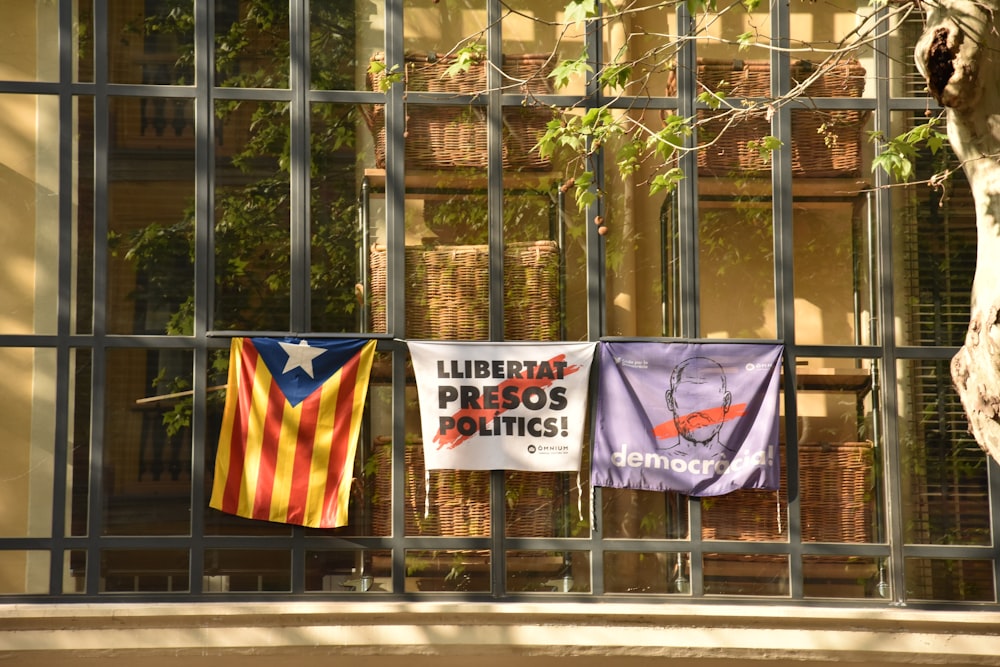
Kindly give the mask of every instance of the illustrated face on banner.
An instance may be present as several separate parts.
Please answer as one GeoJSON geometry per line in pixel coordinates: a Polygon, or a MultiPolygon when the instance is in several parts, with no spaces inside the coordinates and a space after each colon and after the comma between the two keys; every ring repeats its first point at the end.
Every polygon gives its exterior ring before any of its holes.
{"type": "Polygon", "coordinates": [[[726,375],[721,365],[708,357],[691,357],[678,364],[671,373],[669,388],[666,392],[666,402],[673,416],[673,420],[679,437],[693,444],[716,450],[728,448],[718,438],[732,401],[732,395],[727,389],[726,375]]]}
{"type": "Polygon", "coordinates": [[[778,447],[780,366],[783,347],[774,343],[610,341],[601,343],[591,480],[594,486],[677,492],[694,496],[720,495],[741,488],[777,488],[779,481],[778,447]]]}

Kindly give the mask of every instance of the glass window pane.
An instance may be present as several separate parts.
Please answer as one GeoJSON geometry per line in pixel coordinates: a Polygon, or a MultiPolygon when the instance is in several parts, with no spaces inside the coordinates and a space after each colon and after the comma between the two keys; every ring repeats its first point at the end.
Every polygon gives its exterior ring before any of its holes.
{"type": "Polygon", "coordinates": [[[348,530],[351,535],[370,535],[387,536],[391,534],[391,514],[393,506],[392,488],[391,445],[392,419],[391,354],[376,353],[368,392],[367,427],[363,429],[357,452],[354,483],[350,504],[351,515],[348,526],[336,530],[341,531],[348,530]]]}
{"type": "Polygon", "coordinates": [[[853,178],[797,178],[794,184],[794,271],[796,342],[808,345],[845,345],[872,344],[872,304],[875,299],[875,284],[871,281],[874,233],[874,221],[868,214],[869,196],[853,178]]]}
{"type": "Polygon", "coordinates": [[[251,4],[236,0],[217,0],[215,4],[215,85],[220,86],[248,88],[288,88],[290,64],[289,45],[289,0],[258,0],[251,4]]]}
{"type": "Polygon", "coordinates": [[[222,133],[217,139],[215,210],[215,291],[213,328],[220,329],[286,331],[290,330],[290,243],[289,122],[287,105],[283,103],[221,101],[215,106],[222,133]]]}
{"type": "Polygon", "coordinates": [[[190,576],[189,555],[186,550],[120,549],[107,549],[101,551],[101,593],[188,592],[190,576]]]}
{"type": "Polygon", "coordinates": [[[602,488],[602,524],[605,537],[610,538],[687,539],[689,530],[688,509],[688,498],[674,493],[665,493],[650,491],[639,491],[626,489],[602,488]]]}
{"type": "MultiPolygon", "coordinates": [[[[895,306],[899,323],[897,329],[900,345],[957,346],[963,345],[970,318],[970,296],[977,258],[976,211],[971,189],[960,168],[949,178],[947,187],[942,189],[919,185],[892,189],[893,271],[895,306]]],[[[943,170],[954,155],[946,147],[933,156],[923,147],[914,160],[914,180],[922,182],[943,170]]],[[[893,133],[903,132],[927,121],[922,113],[893,114],[893,133]]]]}
{"type": "Polygon", "coordinates": [[[382,51],[384,47],[384,10],[381,4],[366,5],[335,0],[311,0],[308,6],[310,13],[310,69],[313,89],[336,90],[364,90],[368,60],[358,60],[358,54],[382,51]]]}
{"type": "Polygon", "coordinates": [[[967,420],[950,379],[950,358],[936,361],[902,361],[897,364],[900,389],[900,433],[902,457],[903,521],[905,542],[918,544],[965,544],[988,545],[992,543],[990,498],[988,476],[988,457],[968,433],[967,420]]]}
{"type": "Polygon", "coordinates": [[[311,108],[311,161],[311,254],[311,331],[346,332],[367,330],[364,284],[360,278],[364,269],[360,263],[363,243],[360,212],[358,206],[362,177],[359,167],[360,135],[367,134],[360,129],[361,115],[357,107],[331,104],[314,104],[311,108]]]}
{"type": "MultiPolygon", "coordinates": [[[[75,12],[73,30],[74,48],[77,58],[74,67],[74,81],[83,82],[92,82],[94,65],[94,45],[93,0],[78,0],[75,4],[75,12]]],[[[8,0],[13,3],[17,0],[8,0]]]]}
{"type": "Polygon", "coordinates": [[[0,167],[6,175],[0,181],[0,239],[3,249],[2,260],[6,269],[4,277],[5,289],[0,292],[0,334],[56,333],[58,257],[59,244],[58,225],[59,218],[58,99],[53,96],[0,94],[0,167]],[[19,265],[27,268],[13,271],[19,265]]]}
{"type": "Polygon", "coordinates": [[[71,504],[67,517],[67,534],[74,536],[87,535],[89,531],[90,473],[91,439],[92,426],[91,421],[93,356],[91,351],[86,349],[72,349],[70,357],[70,418],[70,435],[66,492],[71,504]]]}
{"type": "Polygon", "coordinates": [[[109,282],[108,328],[110,332],[147,334],[162,333],[189,335],[193,332],[194,256],[194,193],[195,155],[193,117],[194,103],[189,99],[119,97],[110,99],[112,126],[117,128],[109,159],[108,201],[111,259],[109,282]]]}
{"type": "Polygon", "coordinates": [[[676,594],[690,594],[690,578],[689,557],[688,553],[672,552],[627,552],[605,551],[604,556],[604,582],[606,593],[676,594]]]}
{"type": "MultiPolygon", "coordinates": [[[[678,233],[675,221],[675,196],[660,192],[650,195],[650,184],[655,177],[664,174],[669,166],[655,160],[643,160],[635,176],[620,176],[616,161],[624,142],[612,140],[605,154],[605,172],[616,175],[604,183],[603,216],[580,226],[576,217],[567,216],[566,232],[570,241],[566,243],[569,266],[575,270],[586,227],[594,227],[603,240],[606,260],[606,302],[607,336],[657,336],[676,335],[678,323],[673,311],[678,304],[673,283],[677,276],[670,270],[676,266],[676,240],[669,235],[678,233]]],[[[661,126],[660,111],[639,112],[619,116],[627,129],[639,125],[652,128],[661,126]]],[[[569,289],[583,291],[586,283],[581,272],[566,282],[569,289]]],[[[573,203],[573,189],[562,196],[573,203]]],[[[574,323],[583,317],[574,308],[574,323]]]]}
{"type": "MultiPolygon", "coordinates": [[[[729,178],[699,178],[699,221],[698,228],[700,300],[700,336],[707,338],[776,338],[774,287],[774,252],[772,204],[770,198],[770,179],[747,178],[735,173],[729,178]]],[[[725,162],[713,156],[711,160],[715,166],[725,162]]]]}
{"type": "Polygon", "coordinates": [[[584,282],[576,279],[585,269],[584,255],[578,245],[571,250],[565,240],[571,206],[565,201],[558,202],[556,183],[549,181],[547,189],[529,187],[523,190],[511,185],[506,185],[504,201],[504,311],[504,339],[509,340],[550,340],[583,339],[586,331],[580,326],[582,317],[573,316],[574,335],[569,332],[570,322],[566,313],[572,301],[575,314],[584,312],[582,293],[575,290],[571,295],[567,286],[584,282]],[[557,198],[557,208],[552,206],[553,197],[557,198]]]}
{"type": "Polygon", "coordinates": [[[488,536],[490,532],[490,471],[429,470],[429,478],[425,481],[422,446],[408,444],[406,448],[406,492],[405,496],[406,534],[411,535],[472,536],[488,536]]]}
{"type": "Polygon", "coordinates": [[[0,524],[0,537],[46,537],[51,535],[53,505],[54,449],[56,433],[56,407],[53,400],[56,392],[56,353],[55,349],[0,348],[0,368],[4,368],[0,388],[4,400],[0,406],[0,440],[3,444],[3,472],[0,476],[0,524]]]}
{"type": "MultiPolygon", "coordinates": [[[[607,92],[623,92],[629,95],[643,96],[648,95],[659,96],[665,94],[675,61],[677,49],[683,42],[679,37],[675,5],[653,2],[631,5],[628,10],[612,14],[604,24],[603,40],[609,68],[622,65],[629,67],[627,85],[621,89],[613,88],[607,92]]],[[[571,52],[566,57],[576,55],[571,52]]]]}
{"type": "Polygon", "coordinates": [[[890,47],[889,58],[891,94],[895,97],[927,97],[926,81],[916,68],[914,53],[914,47],[923,30],[925,15],[922,5],[900,5],[891,20],[891,26],[888,33],[890,47]]]}
{"type": "Polygon", "coordinates": [[[797,388],[798,438],[800,519],[803,541],[828,542],[871,542],[884,540],[881,498],[884,487],[878,427],[883,416],[878,413],[877,396],[873,393],[872,362],[868,360],[828,359],[800,359],[796,371],[797,388]]]}
{"type": "Polygon", "coordinates": [[[446,550],[425,551],[407,550],[405,555],[407,576],[406,581],[406,592],[490,592],[490,556],[488,551],[446,550]]]}
{"type": "Polygon", "coordinates": [[[433,0],[406,0],[403,4],[403,23],[404,47],[407,52],[422,53],[447,53],[471,35],[484,34],[487,27],[486,7],[483,3],[470,0],[459,0],[455,2],[442,4],[433,0]]]}
{"type": "Polygon", "coordinates": [[[695,18],[692,31],[700,38],[697,42],[698,57],[719,62],[725,60],[767,60],[769,53],[768,47],[770,40],[771,30],[767,3],[753,3],[753,12],[741,3],[726,4],[718,11],[699,13],[695,18]],[[739,43],[739,36],[750,34],[754,39],[746,46],[739,43]]]}
{"type": "Polygon", "coordinates": [[[752,489],[741,489],[725,495],[701,499],[702,513],[702,539],[711,540],[768,541],[788,541],[787,496],[787,473],[784,460],[784,447],[782,447],[781,484],[779,491],[752,489]]]}
{"type": "Polygon", "coordinates": [[[507,573],[506,578],[506,589],[508,593],[536,592],[543,593],[590,593],[590,560],[588,552],[567,551],[563,552],[537,551],[511,551],[506,554],[507,573]]]}
{"type": "Polygon", "coordinates": [[[804,555],[803,560],[804,596],[809,597],[832,598],[880,598],[887,599],[889,595],[888,572],[881,561],[875,558],[847,556],[822,556],[804,555]]]}
{"type": "Polygon", "coordinates": [[[71,594],[83,594],[86,590],[86,573],[87,551],[82,550],[73,550],[64,552],[63,578],[62,594],[66,595],[71,594]]]}
{"type": "Polygon", "coordinates": [[[586,537],[589,527],[589,513],[585,504],[589,494],[589,484],[582,487],[577,486],[587,474],[585,468],[578,479],[577,474],[516,471],[505,471],[504,492],[506,502],[505,517],[505,532],[508,537],[586,537]]]}
{"type": "Polygon", "coordinates": [[[113,379],[107,387],[104,459],[104,534],[129,535],[186,535],[190,533],[192,444],[190,426],[192,404],[191,385],[192,353],[179,350],[135,350],[117,349],[108,351],[108,377],[113,379]]]}
{"type": "Polygon", "coordinates": [[[305,575],[305,590],[338,593],[381,592],[392,592],[391,569],[391,551],[385,550],[363,551],[329,550],[312,550],[305,553],[306,570],[305,575]]]}
{"type": "Polygon", "coordinates": [[[80,96],[74,98],[74,113],[73,150],[76,163],[75,180],[73,185],[76,204],[73,209],[73,233],[74,237],[73,260],[72,325],[74,333],[85,334],[93,331],[94,285],[94,222],[95,188],[93,167],[95,162],[94,123],[94,101],[92,97],[80,96]]]}
{"type": "Polygon", "coordinates": [[[992,602],[996,600],[994,589],[994,569],[995,565],[993,560],[908,558],[905,565],[907,594],[912,599],[920,600],[992,602]]]}
{"type": "MultiPolygon", "coordinates": [[[[791,4],[790,25],[791,46],[794,54],[793,58],[812,63],[823,63],[831,58],[840,63],[852,61],[861,67],[850,76],[859,79],[850,85],[858,87],[856,95],[874,96],[874,52],[869,46],[876,30],[881,28],[881,19],[876,14],[876,8],[864,0],[832,0],[824,3],[795,3],[791,4]],[[856,45],[845,50],[845,45],[856,45]]],[[[814,88],[806,93],[815,97],[827,96],[838,97],[844,95],[829,91],[821,91],[814,88]]],[[[806,79],[793,75],[792,85],[806,79]]]]}
{"type": "Polygon", "coordinates": [[[706,595],[765,596],[789,596],[789,585],[788,557],[781,555],[761,555],[726,553],[706,553],[703,557],[704,590],[706,595]]]}
{"type": "Polygon", "coordinates": [[[171,0],[123,0],[110,4],[108,19],[109,77],[112,83],[169,85],[192,85],[194,81],[194,26],[193,3],[179,4],[171,0]]]}
{"type": "MultiPolygon", "coordinates": [[[[503,204],[505,340],[557,340],[586,338],[586,305],[586,257],[581,233],[584,229],[572,192],[561,186],[570,154],[542,158],[535,147],[547,124],[555,117],[550,109],[538,105],[504,109],[504,187],[503,204]]],[[[482,197],[477,211],[462,211],[453,199],[449,206],[435,207],[434,229],[462,228],[466,221],[473,222],[482,239],[487,230],[486,198],[482,197]]]]}
{"type": "Polygon", "coordinates": [[[0,0],[0,14],[4,20],[4,38],[0,44],[0,80],[29,81],[58,81],[58,48],[44,48],[48,40],[58,33],[58,3],[41,0],[0,0]]]}
{"type": "Polygon", "coordinates": [[[203,591],[207,593],[228,592],[289,592],[291,588],[291,554],[287,551],[275,549],[263,550],[235,549],[206,549],[204,557],[203,591]]]}

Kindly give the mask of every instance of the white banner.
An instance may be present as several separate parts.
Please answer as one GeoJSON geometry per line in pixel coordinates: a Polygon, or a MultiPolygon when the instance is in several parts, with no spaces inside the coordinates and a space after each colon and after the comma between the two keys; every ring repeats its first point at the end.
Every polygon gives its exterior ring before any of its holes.
{"type": "Polygon", "coordinates": [[[596,343],[492,342],[408,342],[418,389],[426,469],[558,471],[579,471],[586,413],[589,375],[596,343]]]}

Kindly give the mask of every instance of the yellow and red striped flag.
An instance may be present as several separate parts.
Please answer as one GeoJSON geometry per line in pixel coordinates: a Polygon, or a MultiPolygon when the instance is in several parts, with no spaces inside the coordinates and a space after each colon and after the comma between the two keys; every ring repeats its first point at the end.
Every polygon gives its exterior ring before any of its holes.
{"type": "Polygon", "coordinates": [[[231,345],[229,375],[210,506],[241,517],[322,528],[346,526],[354,462],[376,341],[352,339],[315,340],[235,337],[231,345]]]}

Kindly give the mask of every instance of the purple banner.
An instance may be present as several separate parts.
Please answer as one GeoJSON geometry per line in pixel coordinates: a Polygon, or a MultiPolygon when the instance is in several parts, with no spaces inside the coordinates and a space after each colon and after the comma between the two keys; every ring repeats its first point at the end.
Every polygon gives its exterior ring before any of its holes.
{"type": "Polygon", "coordinates": [[[779,391],[783,345],[750,343],[606,342],[599,344],[599,375],[591,482],[595,486],[676,492],[693,496],[718,496],[743,488],[777,489],[779,484],[779,391]]]}

